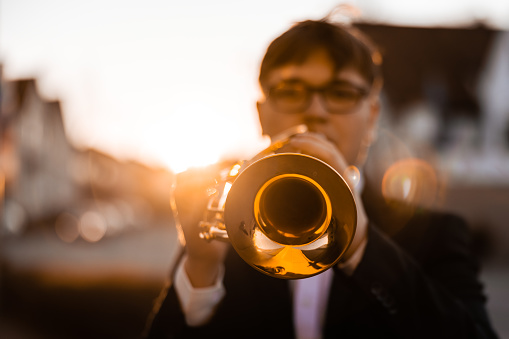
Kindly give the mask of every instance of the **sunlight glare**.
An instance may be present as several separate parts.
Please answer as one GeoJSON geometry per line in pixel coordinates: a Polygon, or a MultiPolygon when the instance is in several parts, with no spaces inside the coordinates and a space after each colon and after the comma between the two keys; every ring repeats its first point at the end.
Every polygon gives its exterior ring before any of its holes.
{"type": "Polygon", "coordinates": [[[164,134],[165,140],[152,140],[151,144],[154,145],[153,153],[167,166],[177,174],[191,167],[201,167],[215,163],[228,153],[235,146],[231,136],[236,129],[234,122],[218,112],[210,105],[198,102],[188,102],[177,106],[172,114],[159,121],[153,128],[151,135],[145,136],[152,139],[164,134]]]}
{"type": "Polygon", "coordinates": [[[226,182],[224,186],[223,193],[218,204],[218,207],[224,210],[224,208],[227,196],[232,186],[232,183],[228,182],[226,182]]]}

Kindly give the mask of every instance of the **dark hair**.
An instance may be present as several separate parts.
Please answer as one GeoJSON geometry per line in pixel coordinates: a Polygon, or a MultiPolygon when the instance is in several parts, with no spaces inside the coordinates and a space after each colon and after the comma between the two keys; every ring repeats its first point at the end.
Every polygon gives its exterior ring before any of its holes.
{"type": "Polygon", "coordinates": [[[296,24],[277,38],[270,44],[262,61],[259,77],[259,81],[262,86],[270,71],[290,63],[302,64],[314,52],[321,49],[327,50],[335,64],[336,72],[347,66],[355,67],[369,83],[373,83],[377,78],[381,78],[381,55],[372,42],[359,31],[350,26],[330,23],[325,20],[307,20],[296,24]]]}

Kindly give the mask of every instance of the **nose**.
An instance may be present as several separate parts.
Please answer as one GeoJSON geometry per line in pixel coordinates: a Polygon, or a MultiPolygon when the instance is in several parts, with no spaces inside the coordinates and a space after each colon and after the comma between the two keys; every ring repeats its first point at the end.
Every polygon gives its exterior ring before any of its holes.
{"type": "Polygon", "coordinates": [[[309,106],[307,108],[304,113],[305,119],[314,122],[325,122],[328,120],[329,114],[319,93],[313,93],[311,97],[309,106]]]}

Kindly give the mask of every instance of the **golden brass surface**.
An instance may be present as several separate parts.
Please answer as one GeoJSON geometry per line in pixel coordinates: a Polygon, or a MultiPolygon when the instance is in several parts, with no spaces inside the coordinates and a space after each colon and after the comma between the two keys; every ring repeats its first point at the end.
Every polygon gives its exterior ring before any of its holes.
{"type": "Polygon", "coordinates": [[[347,250],[355,233],[357,213],[354,198],[344,179],[332,168],[324,162],[307,155],[291,153],[269,155],[253,163],[242,171],[234,181],[227,196],[224,208],[224,222],[229,240],[242,259],[259,271],[274,277],[286,279],[295,279],[304,278],[321,273],[336,263],[347,250]]]}
{"type": "Polygon", "coordinates": [[[201,230],[200,235],[201,239],[230,241],[242,259],[254,268],[270,276],[285,279],[295,279],[304,278],[318,274],[333,266],[343,255],[351,244],[356,230],[357,212],[354,198],[344,178],[327,164],[319,159],[306,155],[294,153],[276,153],[295,135],[307,132],[306,125],[297,125],[281,133],[270,146],[256,155],[249,164],[240,162],[223,172],[217,186],[213,188],[205,216],[200,224],[201,230]]]}

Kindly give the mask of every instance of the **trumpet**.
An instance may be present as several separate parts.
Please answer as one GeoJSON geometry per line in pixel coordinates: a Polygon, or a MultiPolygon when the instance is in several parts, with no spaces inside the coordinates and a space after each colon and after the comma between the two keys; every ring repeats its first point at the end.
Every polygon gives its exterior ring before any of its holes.
{"type": "Polygon", "coordinates": [[[348,249],[354,237],[357,221],[357,212],[354,197],[344,178],[328,164],[314,157],[298,153],[277,153],[294,135],[308,131],[305,125],[299,125],[285,132],[268,147],[248,162],[240,162],[223,172],[210,197],[204,219],[199,225],[201,230],[200,237],[206,241],[217,240],[229,241],[242,259],[255,269],[272,277],[284,279],[297,279],[309,277],[321,273],[336,264],[348,249]]]}

